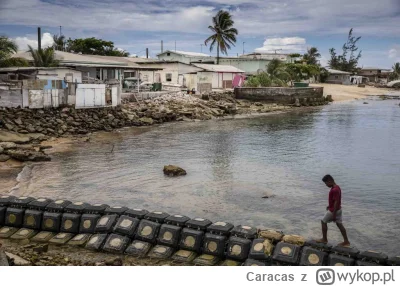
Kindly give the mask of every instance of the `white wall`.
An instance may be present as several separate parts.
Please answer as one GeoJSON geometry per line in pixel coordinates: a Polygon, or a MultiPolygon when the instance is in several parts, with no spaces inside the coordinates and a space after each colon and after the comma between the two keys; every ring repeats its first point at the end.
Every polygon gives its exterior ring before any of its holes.
{"type": "Polygon", "coordinates": [[[179,79],[184,75],[188,73],[197,72],[202,70],[196,67],[180,63],[158,63],[156,64],[152,64],[142,65],[149,67],[163,69],[158,71],[140,71],[140,76],[141,80],[152,82],[156,82],[157,78],[157,74],[159,74],[162,83],[166,83],[179,84],[179,79]],[[172,78],[170,79],[172,80],[167,82],[166,78],[167,74],[171,74],[172,78]],[[147,75],[147,80],[145,79],[147,75]]]}

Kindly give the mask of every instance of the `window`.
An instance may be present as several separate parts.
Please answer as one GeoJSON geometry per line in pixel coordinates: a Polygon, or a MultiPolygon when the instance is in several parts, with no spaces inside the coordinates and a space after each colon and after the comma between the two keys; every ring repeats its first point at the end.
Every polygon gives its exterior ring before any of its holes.
{"type": "Polygon", "coordinates": [[[167,56],[170,56],[170,53],[167,53],[167,56]]]}
{"type": "Polygon", "coordinates": [[[335,78],[336,79],[338,79],[340,77],[336,75],[335,78]]]}
{"type": "Polygon", "coordinates": [[[167,82],[171,82],[172,80],[172,74],[171,73],[167,73],[166,76],[166,80],[167,82]]]}

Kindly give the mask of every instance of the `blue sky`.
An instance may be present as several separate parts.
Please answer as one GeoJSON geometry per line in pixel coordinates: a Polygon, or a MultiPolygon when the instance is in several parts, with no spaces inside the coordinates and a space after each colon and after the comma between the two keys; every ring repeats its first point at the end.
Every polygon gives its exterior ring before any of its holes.
{"type": "Polygon", "coordinates": [[[231,12],[239,33],[237,45],[228,54],[232,56],[243,53],[243,41],[246,53],[258,50],[271,52],[275,49],[283,49],[278,52],[304,52],[309,46],[317,46],[323,56],[322,63],[326,62],[329,57],[328,49],[332,47],[340,49],[346,39],[349,29],[353,27],[355,35],[363,37],[358,44],[364,53],[359,66],[378,66],[387,69],[400,60],[400,0],[244,0],[218,0],[212,1],[166,0],[162,1],[146,0],[19,0],[0,0],[0,34],[8,36],[16,40],[22,50],[26,49],[27,44],[37,45],[36,28],[40,25],[44,34],[42,43],[51,44],[51,34],[58,34],[60,25],[65,36],[74,38],[83,37],[96,37],[112,41],[118,47],[143,57],[146,46],[150,50],[150,54],[153,58],[161,49],[160,41],[164,40],[164,49],[174,49],[176,40],[178,50],[210,53],[202,44],[209,34],[207,27],[211,24],[211,18],[220,8],[231,12]]]}

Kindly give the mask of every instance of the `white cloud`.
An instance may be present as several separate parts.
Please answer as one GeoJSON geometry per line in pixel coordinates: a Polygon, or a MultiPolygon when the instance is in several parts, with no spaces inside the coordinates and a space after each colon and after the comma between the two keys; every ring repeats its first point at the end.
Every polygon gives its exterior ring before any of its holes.
{"type": "MultiPolygon", "coordinates": [[[[32,48],[37,49],[38,47],[38,39],[33,36],[26,36],[24,37],[17,37],[14,39],[17,45],[18,45],[19,51],[24,51],[28,50],[28,45],[32,46],[32,48]]],[[[52,35],[49,33],[43,33],[41,41],[41,44],[42,48],[45,48],[53,45],[54,41],[52,35]]]]}
{"type": "Polygon", "coordinates": [[[263,45],[263,47],[255,49],[256,52],[272,52],[272,53],[277,50],[281,53],[304,53],[306,50],[306,39],[299,37],[283,37],[281,38],[270,38],[266,39],[263,45]]]}
{"type": "Polygon", "coordinates": [[[398,48],[393,48],[389,50],[389,58],[391,59],[395,59],[400,57],[400,47],[396,47],[398,48]]]}

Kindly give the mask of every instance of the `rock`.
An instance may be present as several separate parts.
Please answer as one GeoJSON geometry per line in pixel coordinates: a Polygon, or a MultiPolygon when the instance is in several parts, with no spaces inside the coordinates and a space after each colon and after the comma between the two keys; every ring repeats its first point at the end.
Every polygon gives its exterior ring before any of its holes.
{"type": "Polygon", "coordinates": [[[16,144],[12,142],[0,142],[0,147],[4,149],[5,150],[9,149],[13,149],[17,147],[17,144],[16,144]]]}
{"type": "Polygon", "coordinates": [[[21,119],[22,118],[18,118],[13,121],[18,125],[22,125],[23,123],[21,119]]]}
{"type": "Polygon", "coordinates": [[[370,104],[367,102],[363,102],[363,104],[370,104]]]}
{"type": "Polygon", "coordinates": [[[0,162],[5,162],[9,160],[10,158],[11,157],[5,154],[0,154],[0,162]]]}
{"type": "Polygon", "coordinates": [[[40,152],[29,150],[15,149],[17,150],[9,150],[7,151],[7,155],[16,160],[24,162],[27,161],[33,161],[37,162],[42,161],[51,161],[51,158],[47,155],[41,152],[40,152]]]}
{"type": "Polygon", "coordinates": [[[40,254],[48,251],[48,244],[43,244],[45,245],[40,245],[36,247],[33,248],[33,251],[40,254]]]}
{"type": "Polygon", "coordinates": [[[13,261],[14,265],[19,266],[28,266],[32,265],[31,262],[28,261],[24,259],[17,255],[7,252],[5,252],[6,255],[8,259],[13,261]]]}
{"type": "Polygon", "coordinates": [[[5,253],[1,248],[1,243],[0,245],[0,266],[9,266],[9,263],[7,257],[5,253]]]}
{"type": "Polygon", "coordinates": [[[123,266],[123,262],[121,258],[117,258],[113,259],[110,259],[105,261],[105,265],[110,266],[123,266]]]}
{"type": "Polygon", "coordinates": [[[155,121],[151,118],[145,117],[143,117],[139,119],[140,122],[148,125],[152,125],[154,122],[155,121]]]}
{"type": "Polygon", "coordinates": [[[301,106],[300,101],[297,97],[295,100],[295,105],[296,107],[300,107],[301,106]]]}
{"type": "Polygon", "coordinates": [[[0,154],[2,154],[4,150],[0,145],[0,154]]]}
{"type": "Polygon", "coordinates": [[[164,166],[164,167],[163,171],[165,175],[172,177],[181,176],[187,175],[187,172],[183,169],[177,166],[171,165],[167,165],[169,166],[164,166]]]}
{"type": "Polygon", "coordinates": [[[6,131],[4,130],[0,130],[0,142],[5,142],[22,143],[27,143],[31,141],[31,137],[28,135],[23,135],[18,133],[6,131]]]}
{"type": "Polygon", "coordinates": [[[333,101],[332,95],[327,95],[326,100],[326,101],[330,102],[334,102],[333,101]]]}

